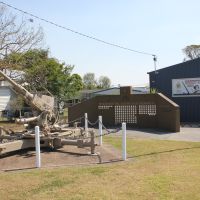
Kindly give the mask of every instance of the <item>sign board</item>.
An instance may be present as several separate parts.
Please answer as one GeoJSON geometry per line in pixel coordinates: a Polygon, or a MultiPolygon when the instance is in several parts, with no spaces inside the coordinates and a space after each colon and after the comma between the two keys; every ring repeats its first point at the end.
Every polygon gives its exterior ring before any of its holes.
{"type": "Polygon", "coordinates": [[[172,79],[172,97],[193,97],[200,96],[200,78],[186,78],[182,79],[172,79]]]}

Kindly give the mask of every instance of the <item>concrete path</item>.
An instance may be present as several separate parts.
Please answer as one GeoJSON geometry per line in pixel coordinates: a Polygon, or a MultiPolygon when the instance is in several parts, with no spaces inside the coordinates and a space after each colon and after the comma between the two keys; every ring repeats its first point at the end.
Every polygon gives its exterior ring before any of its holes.
{"type": "MultiPolygon", "coordinates": [[[[142,139],[151,139],[168,140],[185,141],[200,142],[200,128],[194,127],[181,127],[181,128],[180,132],[176,133],[166,132],[157,131],[150,129],[137,129],[127,130],[127,137],[142,139]]],[[[118,133],[112,134],[114,137],[114,135],[119,136],[121,135],[121,131],[118,133]]]]}

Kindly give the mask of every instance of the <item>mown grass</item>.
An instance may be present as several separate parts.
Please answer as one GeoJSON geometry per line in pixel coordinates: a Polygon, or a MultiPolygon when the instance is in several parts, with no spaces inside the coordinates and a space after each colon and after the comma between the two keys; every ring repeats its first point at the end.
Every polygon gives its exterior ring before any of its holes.
{"type": "MultiPolygon", "coordinates": [[[[165,140],[141,139],[127,139],[127,151],[129,155],[129,157],[141,157],[152,155],[156,156],[156,154],[160,154],[170,152],[168,153],[175,151],[181,151],[193,148],[200,148],[200,143],[196,142],[187,142],[171,141],[165,140]]],[[[104,137],[104,141],[110,144],[119,149],[121,149],[121,138],[113,137],[104,137]]]]}
{"type": "MultiPolygon", "coordinates": [[[[107,199],[115,199],[119,200],[124,199],[173,199],[190,199],[195,200],[200,199],[200,143],[152,140],[142,140],[128,139],[127,145],[128,155],[133,158],[129,161],[106,165],[102,165],[82,167],[70,167],[51,169],[32,170],[23,172],[18,172],[0,173],[0,200],[37,199],[49,200],[53,199],[58,200],[107,199]]],[[[104,140],[118,148],[121,148],[121,138],[106,137],[104,140]]]]}

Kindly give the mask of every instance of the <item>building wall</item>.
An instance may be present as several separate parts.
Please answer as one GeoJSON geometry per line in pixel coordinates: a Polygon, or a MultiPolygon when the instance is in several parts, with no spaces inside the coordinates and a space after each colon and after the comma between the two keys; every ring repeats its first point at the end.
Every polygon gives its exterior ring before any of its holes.
{"type": "Polygon", "coordinates": [[[10,105],[9,104],[12,99],[16,97],[15,93],[9,88],[11,87],[5,86],[0,86],[0,112],[5,110],[9,110],[10,109],[10,105]]]}
{"type": "Polygon", "coordinates": [[[7,87],[0,87],[0,111],[7,110],[9,109],[9,103],[11,95],[11,92],[9,88],[7,87]]]}
{"type": "Polygon", "coordinates": [[[68,108],[68,113],[69,121],[73,121],[85,115],[83,114],[88,112],[88,120],[93,123],[99,118],[97,117],[101,115],[103,119],[103,124],[107,126],[119,125],[123,122],[127,122],[127,126],[142,128],[156,128],[176,132],[180,131],[180,119],[179,106],[170,100],[162,94],[130,94],[130,88],[126,87],[127,88],[120,89],[120,95],[107,95],[97,96],[86,101],[80,103],[68,108]]]}
{"type": "Polygon", "coordinates": [[[156,72],[150,72],[149,74],[150,82],[150,86],[151,88],[155,88],[160,92],[164,94],[175,102],[180,106],[180,111],[181,121],[184,122],[199,122],[200,120],[200,96],[192,97],[172,97],[172,79],[189,78],[195,78],[200,77],[200,59],[195,59],[195,60],[184,62],[176,65],[161,69],[156,72]]]}
{"type": "Polygon", "coordinates": [[[0,81],[0,87],[3,86],[10,86],[9,82],[5,81],[0,81]]]}

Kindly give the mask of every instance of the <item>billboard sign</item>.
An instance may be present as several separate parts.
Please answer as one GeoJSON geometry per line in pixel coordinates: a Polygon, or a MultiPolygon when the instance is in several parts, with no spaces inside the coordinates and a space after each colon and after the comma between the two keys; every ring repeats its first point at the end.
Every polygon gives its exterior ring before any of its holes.
{"type": "Polygon", "coordinates": [[[182,79],[172,79],[172,97],[193,97],[200,96],[200,78],[186,78],[182,79]]]}

